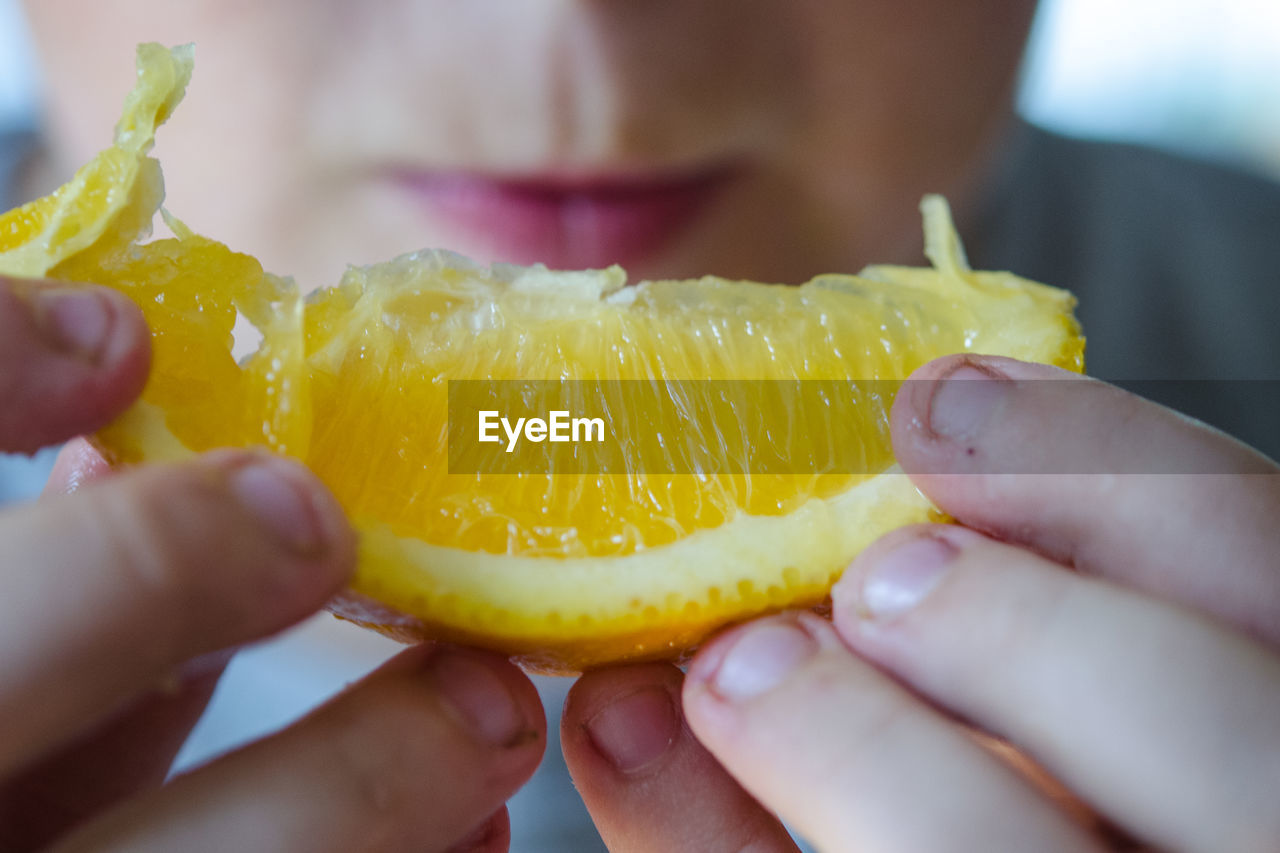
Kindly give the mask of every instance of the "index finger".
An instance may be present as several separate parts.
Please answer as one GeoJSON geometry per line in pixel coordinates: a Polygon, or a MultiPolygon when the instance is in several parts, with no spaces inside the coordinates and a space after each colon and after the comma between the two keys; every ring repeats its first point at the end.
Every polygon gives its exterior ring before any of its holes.
{"type": "Polygon", "coordinates": [[[71,495],[59,496],[0,514],[0,649],[0,775],[54,748],[136,695],[171,677],[175,668],[187,659],[278,631],[316,610],[345,583],[354,563],[355,538],[332,494],[300,465],[256,451],[220,451],[187,464],[153,467],[125,473],[71,495]]]}
{"type": "Polygon", "coordinates": [[[893,450],[905,471],[931,500],[964,524],[1031,548],[1072,567],[1175,601],[1209,611],[1272,643],[1280,643],[1280,575],[1273,563],[1280,541],[1274,519],[1280,500],[1280,471],[1272,461],[1222,433],[1108,384],[1049,367],[993,357],[955,356],[934,361],[914,373],[895,402],[892,415],[893,450]]]}

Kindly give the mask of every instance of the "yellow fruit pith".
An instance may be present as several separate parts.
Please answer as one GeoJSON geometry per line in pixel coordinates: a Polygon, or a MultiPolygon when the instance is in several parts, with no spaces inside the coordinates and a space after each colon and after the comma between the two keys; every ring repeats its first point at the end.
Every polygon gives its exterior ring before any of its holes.
{"type": "Polygon", "coordinates": [[[163,195],[158,163],[146,156],[156,128],[179,101],[191,71],[190,50],[139,49],[139,80],[112,145],[55,194],[0,217],[0,272],[101,283],[126,292],[141,306],[154,334],[153,372],[140,402],[96,438],[119,462],[180,458],[218,446],[260,444],[303,460],[332,489],[361,533],[358,575],[334,611],[403,638],[436,637],[483,644],[518,656],[533,669],[567,671],[619,660],[676,656],[720,625],[771,610],[819,603],[852,555],[888,529],[937,515],[893,464],[886,419],[893,383],[935,356],[964,351],[993,353],[1081,370],[1083,346],[1069,294],[1006,274],[969,271],[941,199],[925,201],[927,251],[934,268],[871,267],[858,276],[825,276],[797,288],[707,279],[627,284],[621,269],[568,273],[500,266],[488,270],[446,252],[424,252],[349,272],[338,286],[302,299],[293,283],[265,273],[255,260],[195,234],[166,213],[174,237],[144,242],[163,195]],[[672,380],[884,380],[890,393],[871,393],[843,429],[861,464],[856,471],[682,473],[689,440],[716,447],[740,464],[754,449],[746,436],[768,435],[769,452],[785,460],[811,453],[812,433],[789,429],[786,408],[720,401],[729,416],[690,432],[691,421],[659,406],[645,412],[645,429],[630,433],[627,454],[670,464],[657,474],[639,464],[629,473],[451,473],[447,461],[450,380],[576,380],[587,396],[617,380],[653,380],[646,393],[663,393],[672,380]],[[238,364],[230,347],[238,316],[263,334],[258,350],[238,364]]]}

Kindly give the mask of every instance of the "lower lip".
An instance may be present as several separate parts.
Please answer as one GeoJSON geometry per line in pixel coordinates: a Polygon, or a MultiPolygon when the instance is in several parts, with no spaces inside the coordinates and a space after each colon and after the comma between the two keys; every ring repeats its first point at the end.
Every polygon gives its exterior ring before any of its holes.
{"type": "Polygon", "coordinates": [[[395,174],[395,183],[471,246],[481,247],[492,255],[491,260],[525,264],[542,263],[550,267],[569,269],[641,264],[660,252],[697,218],[734,177],[733,169],[720,168],[677,176],[564,179],[549,178],[497,179],[474,174],[413,172],[395,174]]]}

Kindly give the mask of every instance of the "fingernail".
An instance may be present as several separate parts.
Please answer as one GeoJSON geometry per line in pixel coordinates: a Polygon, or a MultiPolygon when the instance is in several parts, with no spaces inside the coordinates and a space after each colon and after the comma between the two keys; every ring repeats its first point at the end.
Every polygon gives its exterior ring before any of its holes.
{"type": "Polygon", "coordinates": [[[100,360],[114,325],[114,309],[106,297],[94,289],[86,288],[36,288],[33,298],[35,319],[48,344],[56,350],[73,354],[93,364],[100,360]]]}
{"type": "Polygon", "coordinates": [[[943,539],[930,535],[922,535],[901,544],[876,558],[873,566],[863,578],[860,593],[861,614],[864,618],[883,619],[903,613],[917,606],[938,584],[958,551],[954,545],[943,539]]]}
{"type": "Polygon", "coordinates": [[[596,749],[622,773],[635,773],[650,765],[667,752],[680,730],[680,722],[670,695],[667,691],[657,687],[649,687],[623,697],[604,707],[586,722],[587,733],[596,749]]]}
{"type": "Polygon", "coordinates": [[[760,623],[745,629],[725,655],[711,678],[710,688],[722,698],[731,701],[739,701],[751,699],[777,687],[818,651],[818,646],[815,640],[794,622],[782,619],[760,623]]]}
{"type": "Polygon", "coordinates": [[[502,678],[491,667],[486,659],[460,650],[445,647],[432,656],[428,665],[434,685],[460,724],[473,732],[483,741],[494,746],[510,747],[524,742],[529,730],[519,703],[502,678]]]}
{"type": "Polygon", "coordinates": [[[996,373],[964,364],[936,382],[929,406],[929,425],[934,434],[953,440],[963,440],[975,438],[990,420],[1007,392],[1010,381],[996,373]]]}
{"type": "Polygon", "coordinates": [[[297,464],[281,458],[254,455],[248,462],[233,468],[229,480],[232,493],[254,516],[288,547],[302,554],[318,554],[330,545],[337,525],[346,523],[333,517],[341,513],[335,502],[311,474],[300,469],[297,464]]]}

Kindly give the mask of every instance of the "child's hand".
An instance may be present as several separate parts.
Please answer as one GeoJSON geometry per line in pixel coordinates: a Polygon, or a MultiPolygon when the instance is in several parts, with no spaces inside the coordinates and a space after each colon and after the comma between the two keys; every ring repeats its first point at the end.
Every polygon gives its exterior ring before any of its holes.
{"type": "MultiPolygon", "coordinates": [[[[354,537],[332,495],[300,465],[259,451],[218,451],[188,463],[114,474],[84,441],[63,450],[45,499],[0,515],[0,850],[31,850],[72,833],[60,849],[149,851],[443,849],[475,830],[505,850],[505,800],[534,771],[545,742],[542,710],[532,684],[510,664],[493,655],[441,646],[412,648],[300,723],[159,788],[175,753],[198,717],[232,648],[282,629],[313,612],[344,584],[354,565],[354,537]]],[[[98,428],[127,407],[146,382],[149,336],[136,306],[108,289],[0,279],[0,450],[27,451],[98,428]]]]}
{"type": "Polygon", "coordinates": [[[924,367],[894,405],[894,450],[919,487],[966,527],[933,525],[894,532],[855,561],[834,592],[834,624],[806,614],[768,618],[726,633],[698,654],[683,684],[684,729],[679,721],[680,675],[673,667],[639,667],[588,676],[573,690],[564,722],[566,757],[601,831],[622,850],[793,850],[771,817],[732,781],[827,850],[932,851],[1098,850],[1126,835],[1163,848],[1208,851],[1274,851],[1280,843],[1280,473],[1273,463],[1221,434],[1102,383],[1037,381],[1065,378],[1061,371],[998,358],[948,358],[924,367]],[[1008,740],[1079,798],[1011,766],[974,738],[969,725],[1008,740]],[[980,367],[951,381],[932,382],[966,363],[980,367]]]}

